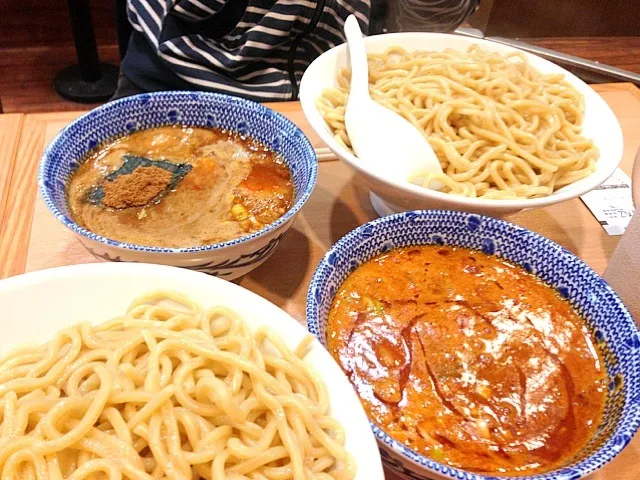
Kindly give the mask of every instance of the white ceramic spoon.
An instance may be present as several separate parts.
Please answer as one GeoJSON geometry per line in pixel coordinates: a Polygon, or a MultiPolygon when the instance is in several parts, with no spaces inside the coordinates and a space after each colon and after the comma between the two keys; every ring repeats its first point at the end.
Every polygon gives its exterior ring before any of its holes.
{"type": "MultiPolygon", "coordinates": [[[[442,168],[432,148],[422,133],[403,117],[372,100],[369,94],[367,55],[361,30],[355,16],[350,15],[345,22],[344,30],[348,45],[351,68],[351,79],[350,92],[345,114],[345,124],[355,155],[370,166],[371,170],[388,179],[403,182],[409,182],[421,173],[442,173],[442,168]]],[[[430,187],[436,189],[441,186],[433,181],[430,187]]]]}

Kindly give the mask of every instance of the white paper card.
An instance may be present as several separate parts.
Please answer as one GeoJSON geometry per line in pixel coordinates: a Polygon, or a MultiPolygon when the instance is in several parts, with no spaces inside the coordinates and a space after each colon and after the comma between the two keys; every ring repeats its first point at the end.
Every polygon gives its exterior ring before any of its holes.
{"type": "Polygon", "coordinates": [[[634,213],[634,208],[631,193],[631,181],[628,175],[618,168],[600,187],[581,196],[582,200],[590,210],[609,235],[622,235],[625,231],[634,213]]]}

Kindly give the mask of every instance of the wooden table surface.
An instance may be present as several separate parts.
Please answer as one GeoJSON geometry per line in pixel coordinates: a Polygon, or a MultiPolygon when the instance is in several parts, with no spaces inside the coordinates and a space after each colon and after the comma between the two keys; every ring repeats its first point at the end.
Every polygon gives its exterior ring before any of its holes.
{"type": "Polygon", "coordinates": [[[0,115],[0,234],[2,231],[3,219],[9,203],[8,199],[10,182],[19,142],[24,115],[20,114],[10,114],[8,115],[0,115]]]}
{"type": "MultiPolygon", "coordinates": [[[[55,266],[102,261],[94,258],[80,245],[79,241],[48,212],[37,192],[37,166],[44,147],[58,131],[83,112],[63,112],[24,115],[0,115],[0,197],[2,201],[0,211],[0,278],[55,266]]],[[[319,260],[329,247],[350,230],[376,217],[368,199],[368,192],[354,181],[352,174],[340,161],[320,162],[318,182],[315,190],[276,252],[267,262],[236,282],[273,302],[304,324],[306,293],[310,278],[319,260]]],[[[510,216],[508,220],[545,235],[576,254],[601,274],[620,238],[608,236],[583,203],[576,199],[561,204],[538,210],[523,212],[510,216]]],[[[621,167],[629,175],[635,153],[640,145],[640,90],[629,84],[605,84],[594,87],[604,98],[618,117],[623,130],[625,145],[621,167]]],[[[594,479],[640,480],[640,436],[637,436],[623,453],[606,468],[590,477],[594,479]]],[[[311,131],[297,103],[278,103],[269,106],[287,115],[307,133],[316,148],[324,145],[311,131]]],[[[388,479],[398,478],[388,474],[388,479]]]]}

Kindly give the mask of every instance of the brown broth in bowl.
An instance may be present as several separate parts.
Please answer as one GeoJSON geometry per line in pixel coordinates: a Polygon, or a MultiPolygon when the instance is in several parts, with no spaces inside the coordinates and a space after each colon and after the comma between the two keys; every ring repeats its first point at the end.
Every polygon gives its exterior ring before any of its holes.
{"type": "Polygon", "coordinates": [[[449,465],[474,472],[516,476],[548,471],[567,463],[593,438],[603,414],[606,397],[606,371],[586,323],[556,291],[522,269],[499,258],[464,248],[441,246],[419,246],[396,249],[362,264],[347,278],[336,294],[328,317],[328,348],[350,379],[358,393],[370,419],[398,441],[422,454],[449,465]]]}
{"type": "Polygon", "coordinates": [[[284,215],[292,207],[294,191],[291,175],[282,158],[276,153],[253,139],[220,129],[172,126],[155,128],[136,132],[103,145],[92,151],[71,178],[68,190],[68,200],[72,219],[81,226],[104,237],[133,244],[174,248],[200,246],[231,240],[259,230],[284,215]],[[126,158],[140,158],[154,162],[161,161],[183,166],[188,170],[172,189],[168,189],[173,173],[154,164],[138,166],[129,174],[110,179],[109,175],[121,168],[126,158]],[[92,201],[91,194],[99,187],[103,193],[100,202],[92,201]]]}

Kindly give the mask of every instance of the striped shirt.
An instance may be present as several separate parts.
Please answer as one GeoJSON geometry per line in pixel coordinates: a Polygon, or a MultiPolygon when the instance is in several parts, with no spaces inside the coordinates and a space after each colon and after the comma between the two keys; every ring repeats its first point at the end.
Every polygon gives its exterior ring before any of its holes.
{"type": "MultiPolygon", "coordinates": [[[[343,25],[349,15],[354,13],[364,33],[368,31],[372,0],[127,0],[128,18],[134,30],[122,65],[123,74],[137,86],[146,91],[177,89],[211,90],[241,96],[258,101],[296,100],[298,93],[298,85],[304,71],[315,58],[325,51],[344,42],[343,25]]],[[[478,0],[436,0],[451,2],[457,9],[460,3],[477,3],[478,0]]]]}

